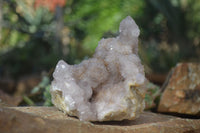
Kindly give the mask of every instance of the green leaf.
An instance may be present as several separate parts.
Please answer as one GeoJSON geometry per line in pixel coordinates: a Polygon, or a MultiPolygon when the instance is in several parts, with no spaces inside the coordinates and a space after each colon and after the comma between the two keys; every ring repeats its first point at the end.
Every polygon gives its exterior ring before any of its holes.
{"type": "Polygon", "coordinates": [[[31,106],[35,105],[33,101],[28,97],[27,96],[23,96],[23,100],[29,105],[31,106]]]}

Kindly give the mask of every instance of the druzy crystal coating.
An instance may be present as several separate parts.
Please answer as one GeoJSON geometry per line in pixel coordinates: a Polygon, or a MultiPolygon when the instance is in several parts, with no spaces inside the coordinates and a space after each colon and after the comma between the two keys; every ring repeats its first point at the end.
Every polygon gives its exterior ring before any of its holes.
{"type": "Polygon", "coordinates": [[[137,118],[144,108],[144,91],[143,87],[146,81],[144,73],[144,69],[141,63],[140,59],[138,55],[138,38],[140,31],[137,25],[133,19],[129,16],[120,22],[119,32],[119,36],[113,38],[101,39],[92,58],[83,61],[77,65],[70,65],[62,60],[59,61],[57,65],[53,74],[54,79],[51,84],[51,89],[52,101],[55,106],[67,114],[71,116],[75,116],[84,121],[106,121],[115,120],[117,121],[127,119],[131,120],[137,118]]]}

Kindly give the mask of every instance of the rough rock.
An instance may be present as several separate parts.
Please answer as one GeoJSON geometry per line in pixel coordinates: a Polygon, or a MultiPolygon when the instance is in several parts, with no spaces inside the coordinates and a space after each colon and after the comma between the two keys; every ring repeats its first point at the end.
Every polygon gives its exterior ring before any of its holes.
{"type": "Polygon", "coordinates": [[[53,107],[11,107],[7,108],[0,108],[0,132],[5,133],[162,133],[200,133],[200,119],[193,120],[195,119],[185,119],[164,115],[147,112],[142,113],[140,117],[134,120],[115,121],[103,122],[97,122],[95,123],[79,121],[78,119],[64,115],[64,114],[53,107]]]}
{"type": "Polygon", "coordinates": [[[54,79],[51,85],[52,103],[53,101],[54,105],[64,112],[71,116],[77,116],[80,120],[91,121],[104,121],[129,119],[130,120],[137,118],[144,108],[144,87],[146,79],[144,73],[144,69],[141,63],[140,59],[138,55],[138,37],[140,32],[138,27],[133,19],[129,16],[120,22],[119,32],[120,30],[120,35],[114,38],[102,39],[99,43],[94,55],[93,58],[88,59],[77,65],[69,65],[63,61],[64,60],[59,61],[53,74],[54,79]]]}
{"type": "Polygon", "coordinates": [[[146,72],[145,74],[147,79],[150,81],[159,85],[162,85],[164,83],[167,76],[168,75],[164,73],[160,74],[156,73],[146,72]]]}
{"type": "Polygon", "coordinates": [[[16,82],[14,80],[10,79],[1,79],[0,77],[0,90],[2,90],[7,93],[10,94],[12,94],[15,90],[16,86],[16,82]]]}
{"type": "Polygon", "coordinates": [[[16,88],[15,96],[23,96],[21,95],[29,94],[33,88],[39,84],[41,80],[41,76],[37,75],[32,75],[28,76],[24,76],[22,77],[17,81],[16,88]]]}
{"type": "Polygon", "coordinates": [[[0,92],[0,106],[18,106],[22,100],[22,97],[18,96],[11,96],[3,91],[1,89],[0,92]]]}
{"type": "Polygon", "coordinates": [[[170,112],[183,114],[194,115],[200,115],[200,64],[196,63],[179,63],[172,71],[169,77],[168,77],[164,87],[165,88],[160,101],[158,109],[159,112],[170,112]]]}

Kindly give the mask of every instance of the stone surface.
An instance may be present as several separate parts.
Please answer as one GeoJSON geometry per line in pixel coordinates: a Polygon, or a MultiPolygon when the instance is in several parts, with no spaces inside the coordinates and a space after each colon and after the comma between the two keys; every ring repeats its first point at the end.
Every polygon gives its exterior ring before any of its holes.
{"type": "Polygon", "coordinates": [[[165,84],[165,89],[163,93],[159,104],[158,111],[161,112],[170,112],[183,114],[194,115],[200,115],[200,64],[194,63],[179,63],[172,71],[165,84]]]}
{"type": "Polygon", "coordinates": [[[5,91],[0,90],[0,106],[18,106],[21,101],[22,101],[22,97],[18,96],[11,96],[4,92],[5,91]]]}
{"type": "Polygon", "coordinates": [[[4,90],[3,91],[10,94],[14,92],[15,91],[16,83],[13,79],[1,79],[0,77],[0,90],[4,90]]]}
{"type": "Polygon", "coordinates": [[[142,113],[140,117],[134,120],[115,121],[103,122],[97,122],[95,123],[79,121],[77,118],[69,117],[64,114],[53,107],[11,107],[7,108],[0,108],[0,132],[3,133],[200,133],[200,119],[193,120],[195,119],[185,119],[164,115],[147,112],[142,113]]]}
{"type": "Polygon", "coordinates": [[[125,119],[131,120],[137,118],[144,108],[144,89],[146,78],[145,80],[144,69],[138,55],[138,43],[139,29],[134,20],[129,16],[120,22],[119,32],[120,30],[120,35],[114,38],[102,39],[99,43],[94,55],[93,58],[88,59],[77,65],[69,65],[63,61],[59,61],[53,74],[54,79],[51,85],[52,102],[53,102],[55,106],[66,113],[71,116],[77,116],[80,120],[91,121],[107,121],[114,120],[119,121],[125,119]]]}
{"type": "Polygon", "coordinates": [[[146,72],[145,74],[147,79],[151,82],[155,83],[159,85],[161,85],[165,82],[167,75],[168,74],[162,73],[160,74],[156,73],[146,72]]]}
{"type": "Polygon", "coordinates": [[[20,78],[17,82],[16,86],[16,90],[14,95],[17,96],[21,96],[26,94],[30,94],[31,90],[36,86],[39,84],[42,79],[41,80],[41,76],[37,75],[31,75],[27,76],[24,76],[20,78]]]}

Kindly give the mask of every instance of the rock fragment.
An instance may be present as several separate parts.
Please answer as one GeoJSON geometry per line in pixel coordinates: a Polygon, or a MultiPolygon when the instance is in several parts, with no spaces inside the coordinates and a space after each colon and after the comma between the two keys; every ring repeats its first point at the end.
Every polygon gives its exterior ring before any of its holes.
{"type": "Polygon", "coordinates": [[[159,112],[168,112],[184,114],[193,115],[200,115],[200,64],[198,63],[179,63],[172,71],[171,76],[167,82],[166,80],[166,86],[161,98],[158,109],[159,112]]]}

